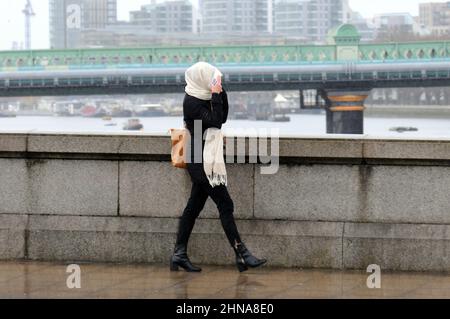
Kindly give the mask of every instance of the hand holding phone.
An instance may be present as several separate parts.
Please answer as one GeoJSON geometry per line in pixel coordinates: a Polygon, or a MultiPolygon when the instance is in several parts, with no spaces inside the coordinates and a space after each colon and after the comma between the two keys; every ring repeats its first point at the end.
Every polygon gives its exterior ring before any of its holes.
{"type": "Polygon", "coordinates": [[[222,81],[221,76],[216,76],[212,81],[211,85],[211,89],[212,93],[218,93],[218,94],[222,93],[223,90],[222,85],[222,81]]]}

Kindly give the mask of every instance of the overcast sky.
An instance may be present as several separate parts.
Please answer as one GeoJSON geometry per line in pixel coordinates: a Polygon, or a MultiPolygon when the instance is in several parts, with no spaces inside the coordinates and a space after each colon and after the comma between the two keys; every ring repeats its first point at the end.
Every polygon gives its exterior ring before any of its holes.
{"type": "MultiPolygon", "coordinates": [[[[0,50],[10,50],[13,41],[24,42],[24,17],[21,11],[25,7],[26,0],[0,0],[0,50]]],[[[350,0],[352,9],[361,13],[366,17],[370,17],[375,14],[389,12],[409,12],[414,15],[418,15],[418,4],[422,2],[431,2],[427,0],[350,0]]],[[[31,0],[37,15],[33,20],[32,25],[32,36],[33,38],[32,45],[34,49],[45,48],[49,47],[48,32],[48,0],[31,0]]],[[[128,12],[131,10],[139,9],[140,5],[150,3],[152,0],[118,0],[119,19],[128,20],[128,12]]],[[[431,0],[434,2],[445,2],[445,0],[431,0]]],[[[194,4],[197,5],[197,0],[193,0],[194,4]]]]}

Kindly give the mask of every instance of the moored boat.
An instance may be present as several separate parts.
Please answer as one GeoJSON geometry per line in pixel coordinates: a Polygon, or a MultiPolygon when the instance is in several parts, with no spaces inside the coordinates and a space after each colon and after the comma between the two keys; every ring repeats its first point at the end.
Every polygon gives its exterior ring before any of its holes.
{"type": "Polygon", "coordinates": [[[123,130],[134,131],[138,131],[143,129],[144,127],[142,123],[141,123],[139,119],[129,119],[128,121],[124,123],[123,130]]]}
{"type": "Polygon", "coordinates": [[[168,116],[161,104],[146,104],[144,105],[140,105],[137,109],[135,113],[136,117],[164,117],[168,116]]]}
{"type": "Polygon", "coordinates": [[[288,116],[284,114],[275,114],[270,117],[270,121],[275,122],[290,122],[291,120],[292,119],[288,116]]]}
{"type": "Polygon", "coordinates": [[[419,129],[414,127],[394,127],[390,129],[390,131],[395,132],[401,133],[408,132],[415,132],[419,131],[419,129]]]}
{"type": "Polygon", "coordinates": [[[98,109],[97,107],[90,105],[86,105],[81,109],[80,113],[83,117],[92,118],[101,118],[109,116],[108,112],[105,109],[101,108],[98,109]]]}

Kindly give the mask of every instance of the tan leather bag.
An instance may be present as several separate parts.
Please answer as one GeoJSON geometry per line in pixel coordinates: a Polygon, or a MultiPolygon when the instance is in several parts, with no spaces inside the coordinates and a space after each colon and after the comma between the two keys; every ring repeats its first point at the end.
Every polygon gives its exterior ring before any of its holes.
{"type": "Polygon", "coordinates": [[[183,169],[187,169],[186,158],[187,154],[186,153],[186,148],[187,150],[186,144],[189,140],[189,131],[186,129],[171,129],[170,131],[172,144],[171,157],[172,165],[177,168],[183,169]]]}

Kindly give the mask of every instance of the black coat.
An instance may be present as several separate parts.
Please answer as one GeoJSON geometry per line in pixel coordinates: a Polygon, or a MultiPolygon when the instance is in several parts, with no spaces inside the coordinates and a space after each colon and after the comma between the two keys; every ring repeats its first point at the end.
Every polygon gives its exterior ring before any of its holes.
{"type": "Polygon", "coordinates": [[[213,94],[211,101],[202,100],[187,94],[184,99],[183,108],[185,126],[189,130],[191,137],[191,141],[190,154],[188,154],[190,161],[187,168],[193,182],[196,183],[208,183],[206,175],[204,172],[203,165],[204,134],[207,129],[212,128],[216,128],[221,129],[223,124],[226,123],[228,117],[229,109],[227,93],[224,91],[220,94],[213,94]],[[197,119],[202,121],[202,133],[196,135],[194,131],[194,123],[197,119]],[[201,150],[197,150],[197,154],[195,154],[194,142],[198,145],[202,145],[201,150]]]}

